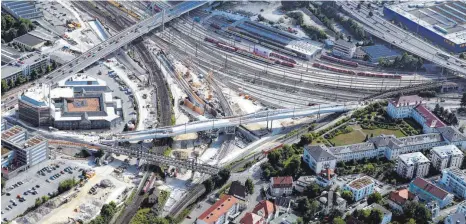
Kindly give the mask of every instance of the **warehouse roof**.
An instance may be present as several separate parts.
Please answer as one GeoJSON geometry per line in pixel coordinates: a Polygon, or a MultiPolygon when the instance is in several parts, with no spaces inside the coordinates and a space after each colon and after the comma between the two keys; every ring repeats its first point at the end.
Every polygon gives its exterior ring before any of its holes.
{"type": "Polygon", "coordinates": [[[42,39],[30,34],[25,34],[21,36],[14,39],[14,41],[25,44],[25,45],[33,47],[39,44],[41,44],[45,42],[46,41],[42,39]]]}
{"type": "Polygon", "coordinates": [[[371,46],[367,46],[361,47],[361,48],[365,53],[369,55],[371,61],[375,62],[378,61],[379,58],[390,58],[395,57],[401,55],[401,54],[402,53],[397,50],[389,48],[384,45],[375,45],[371,46]]]}

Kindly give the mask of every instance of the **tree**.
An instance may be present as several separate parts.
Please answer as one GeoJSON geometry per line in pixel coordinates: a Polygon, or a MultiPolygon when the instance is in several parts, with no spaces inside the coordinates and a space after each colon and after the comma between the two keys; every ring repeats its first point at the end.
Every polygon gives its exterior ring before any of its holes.
{"type": "Polygon", "coordinates": [[[343,199],[347,200],[348,202],[352,202],[353,200],[353,193],[350,191],[347,190],[343,191],[341,195],[343,199]]]}
{"type": "Polygon", "coordinates": [[[364,61],[369,61],[370,59],[369,55],[367,54],[365,54],[363,58],[364,61]]]}
{"type": "Polygon", "coordinates": [[[24,76],[20,75],[16,80],[16,86],[18,86],[26,82],[26,78],[25,80],[24,76]]]}
{"type": "Polygon", "coordinates": [[[416,224],[416,221],[414,219],[410,218],[406,223],[407,224],[416,224]]]}
{"type": "Polygon", "coordinates": [[[334,218],[332,223],[335,224],[346,224],[346,223],[341,217],[337,217],[335,218],[334,218]]]}
{"type": "Polygon", "coordinates": [[[462,107],[466,107],[466,93],[463,93],[463,95],[461,99],[460,106],[462,107]]]}
{"type": "Polygon", "coordinates": [[[373,12],[371,10],[368,15],[370,16],[368,17],[372,17],[373,16],[373,12]]]}
{"type": "Polygon", "coordinates": [[[23,23],[22,22],[19,26],[18,33],[17,32],[18,36],[20,36],[28,33],[29,29],[27,24],[23,23]]]}
{"type": "Polygon", "coordinates": [[[312,133],[307,133],[303,135],[302,134],[301,139],[299,144],[303,146],[308,144],[312,143],[313,139],[313,137],[312,133]]]}
{"type": "Polygon", "coordinates": [[[369,137],[370,136],[366,135],[364,141],[365,142],[367,142],[369,137]]]}
{"type": "Polygon", "coordinates": [[[372,209],[369,217],[370,219],[369,223],[376,224],[380,224],[383,219],[383,212],[378,209],[372,209]]]}
{"type": "Polygon", "coordinates": [[[105,217],[111,217],[115,214],[116,210],[116,206],[115,201],[114,203],[113,201],[108,204],[104,204],[102,208],[101,207],[101,211],[100,215],[104,216],[105,217]]]}
{"type": "Polygon", "coordinates": [[[460,59],[466,59],[466,53],[461,53],[459,56],[460,59]]]}
{"type": "Polygon", "coordinates": [[[371,194],[368,197],[367,201],[368,205],[369,205],[373,203],[378,203],[382,200],[382,196],[379,192],[375,192],[371,194]]]}
{"type": "Polygon", "coordinates": [[[407,219],[411,218],[415,220],[417,224],[427,224],[431,217],[432,216],[430,212],[425,206],[424,204],[416,202],[408,202],[404,208],[403,210],[405,215],[407,219]]]}
{"type": "Polygon", "coordinates": [[[267,157],[269,161],[272,165],[275,165],[279,163],[280,157],[281,156],[279,151],[278,150],[274,150],[276,151],[273,151],[267,155],[267,157]]]}
{"type": "Polygon", "coordinates": [[[367,163],[369,164],[364,165],[364,171],[368,174],[373,174],[375,172],[375,168],[373,164],[371,163],[367,163]]]}
{"type": "Polygon", "coordinates": [[[322,191],[320,186],[318,184],[314,183],[313,183],[305,187],[303,194],[304,193],[308,198],[314,198],[320,195],[321,191],[322,191]]]}
{"type": "Polygon", "coordinates": [[[351,42],[352,40],[352,38],[349,34],[347,37],[348,42],[351,42]]]}
{"type": "Polygon", "coordinates": [[[39,207],[42,203],[42,202],[41,198],[36,198],[35,203],[35,207],[39,207]]]}
{"type": "Polygon", "coordinates": [[[3,80],[1,82],[1,92],[2,96],[7,90],[8,92],[9,87],[7,81],[3,80]]]}
{"type": "Polygon", "coordinates": [[[301,157],[297,156],[293,156],[290,162],[286,165],[285,170],[286,174],[290,175],[294,175],[298,173],[301,165],[301,157]]]}
{"type": "Polygon", "coordinates": [[[32,80],[35,80],[37,77],[37,71],[35,68],[33,71],[32,70],[30,75],[32,80]]]}
{"type": "Polygon", "coordinates": [[[438,104],[436,104],[433,112],[435,113],[433,114],[439,115],[440,113],[440,105],[438,104]]]}
{"type": "Polygon", "coordinates": [[[357,6],[358,11],[360,8],[361,10],[361,4],[360,2],[357,6]]]}
{"type": "Polygon", "coordinates": [[[14,88],[16,85],[14,80],[12,79],[10,79],[9,87],[12,88],[14,88]]]}
{"type": "Polygon", "coordinates": [[[254,185],[253,181],[249,178],[247,178],[247,181],[246,179],[245,184],[246,190],[248,194],[252,194],[254,191],[254,185]]]}

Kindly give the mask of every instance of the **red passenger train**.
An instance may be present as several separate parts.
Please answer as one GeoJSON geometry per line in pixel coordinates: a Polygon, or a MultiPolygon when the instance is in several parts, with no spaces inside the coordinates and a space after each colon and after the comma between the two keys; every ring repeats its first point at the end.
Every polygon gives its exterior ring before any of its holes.
{"type": "Polygon", "coordinates": [[[360,65],[357,62],[349,61],[333,57],[326,55],[321,55],[321,59],[323,59],[327,60],[341,64],[350,66],[354,67],[358,67],[360,65]]]}

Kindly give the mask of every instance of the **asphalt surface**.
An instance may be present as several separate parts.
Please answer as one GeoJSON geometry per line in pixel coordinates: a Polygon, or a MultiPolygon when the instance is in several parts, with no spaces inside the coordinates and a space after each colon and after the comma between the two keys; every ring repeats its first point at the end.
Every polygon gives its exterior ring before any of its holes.
{"type": "Polygon", "coordinates": [[[81,173],[82,172],[78,172],[79,166],[76,170],[72,170],[72,175],[66,172],[58,178],[54,180],[50,180],[51,176],[59,173],[69,166],[73,169],[76,167],[76,164],[68,163],[65,161],[49,160],[35,166],[13,178],[7,181],[5,192],[10,194],[10,196],[2,195],[1,206],[1,211],[5,213],[2,216],[2,222],[4,218],[11,220],[25,212],[29,207],[34,206],[36,198],[39,198],[43,196],[48,196],[49,193],[57,192],[59,182],[75,177],[77,180],[81,173]],[[46,172],[44,177],[36,172],[47,166],[52,164],[57,164],[61,167],[54,169],[50,173],[46,172]],[[27,195],[23,194],[37,185],[41,187],[36,188],[37,194],[35,195],[31,194],[29,191],[27,195]],[[25,198],[25,202],[19,202],[17,195],[20,195],[25,198]],[[13,184],[18,183],[20,180],[23,184],[13,188],[13,184]],[[11,200],[15,200],[17,205],[18,206],[13,206],[11,200]],[[11,205],[12,209],[6,211],[7,205],[11,205]],[[50,182],[46,182],[47,178],[50,182]]]}

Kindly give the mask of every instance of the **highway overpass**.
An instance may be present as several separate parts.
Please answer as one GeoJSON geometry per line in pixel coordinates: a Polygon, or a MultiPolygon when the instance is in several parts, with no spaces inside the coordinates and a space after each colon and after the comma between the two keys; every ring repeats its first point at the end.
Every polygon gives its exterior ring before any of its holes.
{"type": "Polygon", "coordinates": [[[148,33],[153,29],[159,27],[164,23],[168,22],[187,12],[197,8],[209,2],[210,1],[187,1],[181,3],[166,11],[164,17],[162,12],[142,20],[111,37],[105,41],[94,47],[48,74],[50,76],[54,78],[67,76],[78,72],[93,64],[100,59],[108,55],[141,36],[148,33]]]}
{"type": "Polygon", "coordinates": [[[341,112],[345,112],[357,108],[357,103],[341,105],[322,105],[302,108],[269,110],[239,116],[227,117],[219,119],[210,119],[198,121],[172,126],[156,128],[156,129],[138,131],[128,132],[117,134],[117,138],[114,140],[106,140],[101,142],[112,142],[137,141],[158,138],[170,137],[188,133],[218,129],[245,124],[256,123],[266,121],[270,121],[289,118],[302,117],[317,114],[323,114],[341,112]]]}

